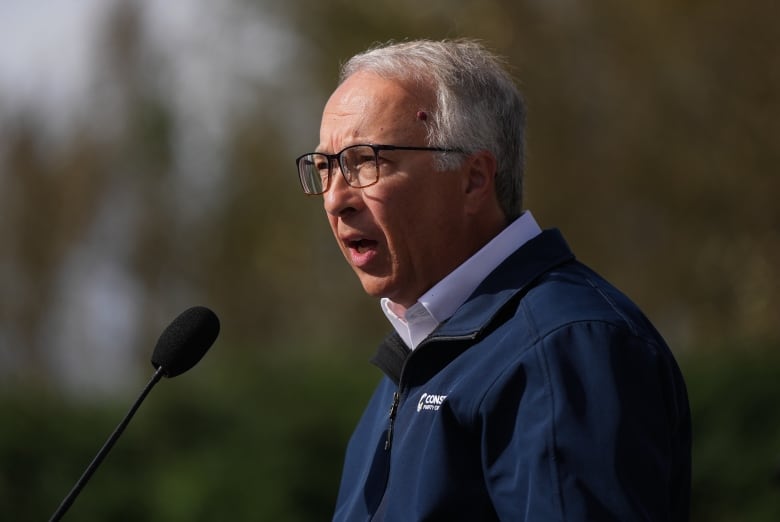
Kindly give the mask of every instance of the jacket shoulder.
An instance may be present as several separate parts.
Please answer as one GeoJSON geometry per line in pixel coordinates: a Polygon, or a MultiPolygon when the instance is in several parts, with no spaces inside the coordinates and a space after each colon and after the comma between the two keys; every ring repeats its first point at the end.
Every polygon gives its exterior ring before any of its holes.
{"type": "Polygon", "coordinates": [[[528,327],[534,331],[538,337],[543,337],[560,328],[578,323],[607,323],[627,331],[635,336],[655,338],[660,336],[637,305],[622,292],[591,269],[577,261],[571,261],[545,274],[519,300],[516,314],[521,314],[528,327]]]}

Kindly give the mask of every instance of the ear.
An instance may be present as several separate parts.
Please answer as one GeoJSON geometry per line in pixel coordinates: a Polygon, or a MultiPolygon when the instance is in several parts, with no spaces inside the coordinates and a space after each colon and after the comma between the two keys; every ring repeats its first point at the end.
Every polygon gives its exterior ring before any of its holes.
{"type": "Polygon", "coordinates": [[[486,205],[497,202],[495,191],[495,182],[497,167],[497,162],[493,154],[485,149],[469,155],[464,164],[464,194],[466,201],[466,210],[470,213],[474,214],[483,212],[486,205]]]}

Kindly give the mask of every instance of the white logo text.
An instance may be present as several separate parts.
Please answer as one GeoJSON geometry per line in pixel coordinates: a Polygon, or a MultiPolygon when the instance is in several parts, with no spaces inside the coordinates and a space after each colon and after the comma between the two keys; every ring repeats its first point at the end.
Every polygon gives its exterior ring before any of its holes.
{"type": "Polygon", "coordinates": [[[443,403],[447,397],[447,395],[443,395],[431,394],[423,393],[421,396],[417,406],[417,412],[426,411],[438,411],[440,407],[443,403]]]}

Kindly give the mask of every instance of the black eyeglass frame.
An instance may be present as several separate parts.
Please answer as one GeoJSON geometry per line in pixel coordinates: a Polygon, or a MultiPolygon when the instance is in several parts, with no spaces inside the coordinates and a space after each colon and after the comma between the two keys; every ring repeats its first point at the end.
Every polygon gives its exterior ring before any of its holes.
{"type": "Polygon", "coordinates": [[[355,144],[347,147],[336,153],[330,154],[319,152],[312,152],[303,154],[295,159],[299,177],[299,181],[305,194],[310,195],[320,195],[325,193],[329,189],[333,173],[333,164],[335,160],[338,163],[340,172],[348,185],[354,188],[365,188],[376,184],[379,180],[379,155],[380,151],[404,150],[411,151],[427,151],[447,153],[464,153],[463,149],[436,147],[402,146],[379,144],[355,144]],[[377,174],[375,179],[369,183],[363,184],[357,183],[357,176],[352,176],[352,181],[346,171],[343,161],[343,154],[347,151],[358,147],[369,147],[373,150],[374,156],[374,160],[377,166],[377,174]],[[317,155],[325,157],[328,162],[328,174],[327,181],[320,192],[306,192],[307,185],[304,181],[304,175],[301,165],[302,160],[308,156],[317,155]]]}

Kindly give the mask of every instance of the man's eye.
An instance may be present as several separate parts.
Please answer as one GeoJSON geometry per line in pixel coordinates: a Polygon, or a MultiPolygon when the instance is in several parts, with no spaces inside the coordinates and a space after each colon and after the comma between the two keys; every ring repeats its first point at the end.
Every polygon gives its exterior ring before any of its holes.
{"type": "Polygon", "coordinates": [[[312,162],[314,167],[315,168],[320,171],[327,171],[329,167],[329,165],[328,161],[324,160],[319,160],[312,162]]]}
{"type": "Polygon", "coordinates": [[[360,170],[366,168],[372,168],[375,163],[375,156],[371,153],[354,153],[345,157],[345,162],[350,170],[360,170]]]}
{"type": "Polygon", "coordinates": [[[362,167],[366,164],[373,164],[375,159],[376,158],[372,155],[365,155],[358,157],[355,162],[356,166],[361,167],[362,167]]]}

